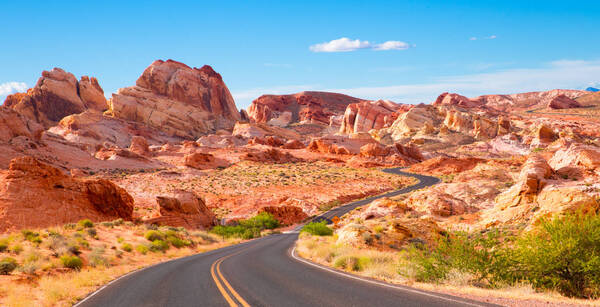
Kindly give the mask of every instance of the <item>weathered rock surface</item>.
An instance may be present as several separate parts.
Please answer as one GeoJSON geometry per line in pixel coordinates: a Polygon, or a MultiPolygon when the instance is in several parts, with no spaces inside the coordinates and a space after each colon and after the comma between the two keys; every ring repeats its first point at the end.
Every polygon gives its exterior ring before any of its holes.
{"type": "Polygon", "coordinates": [[[160,208],[160,217],[158,217],[146,220],[147,223],[180,227],[185,227],[191,229],[206,229],[217,224],[216,218],[212,211],[207,207],[203,199],[191,191],[177,190],[169,195],[156,197],[156,201],[160,208]]]}
{"type": "Polygon", "coordinates": [[[578,108],[582,106],[576,101],[570,98],[565,95],[562,94],[555,97],[549,102],[548,107],[554,109],[561,109],[574,108],[578,108]]]}
{"type": "Polygon", "coordinates": [[[473,169],[480,163],[484,162],[484,159],[476,158],[458,158],[443,156],[439,156],[411,166],[409,170],[413,172],[432,175],[446,175],[459,173],[473,169]]]}
{"type": "Polygon", "coordinates": [[[309,217],[300,207],[295,206],[291,206],[270,206],[262,207],[258,212],[266,212],[272,215],[275,219],[279,221],[281,225],[292,225],[303,221],[309,217]]]}
{"type": "Polygon", "coordinates": [[[600,166],[600,148],[593,146],[574,143],[564,149],[564,147],[557,150],[549,161],[550,166],[554,169],[560,172],[562,170],[570,168],[582,168],[586,170],[597,170],[600,166]]]}
{"type": "Polygon", "coordinates": [[[15,111],[9,108],[3,107],[0,106],[0,142],[10,142],[14,137],[23,136],[33,140],[39,139],[44,128],[39,124],[30,120],[27,118],[19,114],[15,111]]]}
{"type": "Polygon", "coordinates": [[[546,179],[552,175],[553,171],[546,160],[541,155],[533,154],[527,160],[523,166],[519,175],[518,181],[507,191],[499,195],[496,201],[501,207],[515,206],[524,203],[529,203],[534,202],[546,183],[546,179]]]}
{"type": "Polygon", "coordinates": [[[253,101],[247,111],[250,118],[257,123],[273,123],[279,125],[288,124],[296,122],[329,125],[331,116],[339,115],[343,114],[349,104],[363,101],[362,99],[356,98],[341,94],[322,92],[302,92],[297,94],[285,95],[264,95],[253,101]]]}
{"type": "Polygon", "coordinates": [[[74,222],[87,218],[96,221],[111,220],[119,218],[131,220],[133,211],[133,199],[126,191],[107,180],[82,180],[65,174],[58,169],[40,162],[33,158],[25,156],[12,160],[8,171],[0,172],[0,231],[14,230],[24,228],[40,228],[61,225],[74,222]]]}
{"type": "Polygon", "coordinates": [[[249,152],[239,157],[243,160],[258,162],[267,163],[281,163],[298,162],[303,160],[296,157],[287,152],[282,151],[274,148],[270,148],[270,149],[253,152],[249,152]]]}
{"type": "Polygon", "coordinates": [[[450,106],[457,106],[465,108],[471,108],[478,107],[482,106],[482,102],[472,100],[464,96],[455,93],[451,93],[445,92],[440,95],[433,104],[435,106],[447,105],[450,106]]]}
{"type": "Polygon", "coordinates": [[[42,76],[34,87],[28,90],[27,93],[20,93],[8,96],[3,106],[11,108],[26,117],[41,124],[46,128],[52,126],[66,116],[83,112],[88,109],[102,111],[107,108],[106,100],[104,97],[103,91],[96,79],[85,76],[78,82],[74,75],[59,68],[55,68],[50,71],[43,71],[42,76]]]}
{"type": "Polygon", "coordinates": [[[261,123],[243,123],[239,122],[235,124],[232,134],[234,136],[238,136],[250,139],[256,137],[263,138],[267,136],[273,136],[285,139],[300,139],[301,137],[298,133],[292,130],[269,125],[261,123]]]}
{"type": "Polygon", "coordinates": [[[142,123],[173,136],[189,139],[195,139],[208,133],[213,133],[219,129],[231,129],[236,121],[241,120],[241,116],[228,89],[219,74],[214,71],[211,67],[206,65],[201,68],[191,68],[185,64],[170,60],[165,61],[157,60],[146,69],[137,81],[135,86],[121,89],[109,101],[110,110],[113,116],[142,123]]]}
{"type": "Polygon", "coordinates": [[[340,133],[347,134],[359,132],[367,132],[372,129],[379,129],[390,126],[398,116],[400,110],[407,111],[412,106],[404,105],[400,105],[390,101],[379,100],[377,101],[365,101],[348,105],[344,114],[340,129],[340,133]]]}

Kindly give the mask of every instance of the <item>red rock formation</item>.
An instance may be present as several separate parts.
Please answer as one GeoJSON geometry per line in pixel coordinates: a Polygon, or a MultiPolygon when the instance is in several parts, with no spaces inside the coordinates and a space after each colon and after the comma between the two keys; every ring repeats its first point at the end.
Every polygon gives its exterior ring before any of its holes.
{"type": "Polygon", "coordinates": [[[563,94],[562,94],[555,97],[548,103],[548,107],[554,109],[561,109],[574,108],[578,108],[582,106],[576,101],[570,98],[563,94]]]}
{"type": "Polygon", "coordinates": [[[272,148],[264,151],[252,152],[247,153],[240,157],[243,160],[259,162],[268,163],[280,163],[297,162],[302,160],[295,157],[287,152],[283,152],[274,148],[272,148]]]}
{"type": "Polygon", "coordinates": [[[215,161],[215,157],[211,154],[205,153],[200,153],[196,152],[198,153],[192,153],[184,156],[184,165],[190,167],[198,169],[205,169],[212,168],[215,161]]]}
{"type": "Polygon", "coordinates": [[[379,129],[390,126],[399,115],[398,112],[407,111],[412,107],[408,105],[399,105],[389,101],[377,100],[379,101],[365,101],[348,105],[344,114],[340,129],[340,133],[349,134],[359,132],[367,132],[372,129],[379,129]]]}
{"type": "Polygon", "coordinates": [[[485,95],[470,99],[476,101],[489,108],[505,112],[517,110],[530,109],[538,107],[544,107],[553,99],[558,96],[563,95],[571,99],[574,99],[589,93],[585,91],[573,90],[566,90],[557,89],[553,90],[540,92],[531,92],[507,95],[485,95]]]}
{"type": "Polygon", "coordinates": [[[467,108],[482,107],[482,102],[472,100],[464,96],[455,93],[451,93],[445,92],[440,95],[433,104],[435,106],[445,105],[452,106],[457,106],[467,108]]]}
{"type": "Polygon", "coordinates": [[[390,149],[378,143],[370,143],[372,144],[367,144],[361,147],[360,150],[360,156],[363,157],[377,157],[386,156],[390,154],[390,149]]]}
{"type": "Polygon", "coordinates": [[[74,75],[59,68],[55,68],[50,71],[43,71],[42,76],[38,81],[35,87],[27,91],[27,93],[20,93],[8,96],[5,102],[5,107],[9,107],[21,114],[43,125],[47,128],[54,125],[64,117],[73,114],[80,113],[88,109],[93,109],[101,111],[106,109],[106,100],[103,95],[103,92],[96,79],[83,76],[79,83],[74,75]]]}
{"type": "Polygon", "coordinates": [[[484,159],[467,157],[469,158],[456,158],[444,156],[440,156],[430,159],[426,160],[418,164],[412,165],[408,171],[419,173],[435,175],[443,175],[454,174],[474,169],[476,165],[485,161],[484,159]]]}
{"type": "Polygon", "coordinates": [[[144,137],[140,136],[133,136],[131,140],[131,144],[129,148],[130,151],[135,153],[139,155],[147,155],[150,153],[149,146],[147,141],[144,137]]]}
{"type": "Polygon", "coordinates": [[[507,191],[498,196],[496,200],[497,203],[504,207],[509,206],[515,206],[524,203],[530,203],[535,201],[538,195],[546,183],[546,179],[552,175],[553,171],[545,159],[541,155],[535,154],[529,157],[521,169],[517,183],[514,185],[507,191]]]}
{"type": "Polygon", "coordinates": [[[12,230],[24,228],[38,228],[61,225],[78,221],[85,218],[95,221],[110,220],[120,218],[131,220],[133,211],[133,199],[126,191],[107,180],[83,180],[66,175],[58,169],[27,156],[18,158],[12,160],[8,171],[0,173],[0,231],[12,230]]]}
{"type": "Polygon", "coordinates": [[[266,123],[281,117],[287,117],[291,112],[291,119],[289,123],[297,122],[312,123],[316,123],[325,125],[329,124],[331,116],[343,114],[349,104],[354,103],[358,103],[364,100],[340,94],[323,92],[302,92],[297,94],[287,95],[264,95],[253,101],[248,110],[248,115],[251,120],[260,123],[266,123]]]}
{"type": "Polygon", "coordinates": [[[43,131],[43,127],[40,125],[19,114],[11,109],[0,106],[0,142],[8,142],[12,139],[18,136],[24,136],[34,140],[38,139],[43,131]]]}
{"type": "Polygon", "coordinates": [[[140,122],[171,135],[191,139],[195,139],[202,135],[221,129],[231,129],[236,121],[241,120],[241,116],[228,89],[219,74],[214,71],[211,67],[206,65],[201,68],[191,68],[184,64],[171,60],[163,61],[158,59],[148,67],[138,79],[135,86],[121,89],[112,98],[109,102],[110,110],[115,117],[140,122]]]}
{"type": "Polygon", "coordinates": [[[305,148],[305,145],[301,142],[297,140],[289,140],[282,146],[281,147],[285,149],[300,149],[305,148]]]}
{"type": "Polygon", "coordinates": [[[283,225],[292,225],[301,222],[309,217],[300,207],[294,206],[267,206],[260,209],[259,212],[266,212],[270,214],[283,225]]]}
{"type": "Polygon", "coordinates": [[[150,219],[146,221],[147,223],[195,229],[205,229],[217,224],[216,218],[212,211],[208,209],[203,199],[191,191],[177,190],[172,195],[164,196],[157,196],[156,199],[160,209],[160,217],[150,219]]]}
{"type": "Polygon", "coordinates": [[[267,136],[263,138],[257,137],[252,138],[248,143],[249,144],[258,144],[270,146],[275,147],[280,147],[284,144],[284,140],[281,139],[273,136],[267,136]]]}

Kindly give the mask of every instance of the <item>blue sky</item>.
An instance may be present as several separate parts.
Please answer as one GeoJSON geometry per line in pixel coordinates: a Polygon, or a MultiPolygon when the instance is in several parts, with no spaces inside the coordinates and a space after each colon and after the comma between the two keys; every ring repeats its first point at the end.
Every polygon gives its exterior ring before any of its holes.
{"type": "Polygon", "coordinates": [[[75,74],[97,76],[108,97],[119,88],[133,85],[138,76],[155,59],[174,59],[196,67],[208,64],[223,76],[239,107],[244,108],[259,95],[269,93],[290,93],[306,90],[333,90],[368,99],[387,99],[407,103],[430,102],[443,91],[457,92],[469,96],[564,88],[583,88],[600,83],[600,5],[592,1],[483,1],[304,1],[194,1],[173,3],[165,1],[1,1],[0,6],[0,99],[10,92],[34,85],[42,70],[60,67],[75,74]]]}

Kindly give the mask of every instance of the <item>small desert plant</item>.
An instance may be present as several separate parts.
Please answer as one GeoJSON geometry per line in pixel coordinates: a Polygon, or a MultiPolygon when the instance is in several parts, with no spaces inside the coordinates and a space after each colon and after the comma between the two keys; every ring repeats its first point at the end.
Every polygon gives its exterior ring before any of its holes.
{"type": "Polygon", "coordinates": [[[108,267],[109,265],[109,261],[104,256],[104,252],[106,251],[102,248],[96,248],[89,254],[88,259],[89,263],[92,267],[103,266],[108,267]]]}
{"type": "Polygon", "coordinates": [[[151,252],[164,252],[169,249],[169,243],[165,241],[161,240],[153,240],[149,248],[151,252]]]}
{"type": "Polygon", "coordinates": [[[87,219],[83,219],[85,220],[80,220],[78,223],[79,226],[85,228],[90,228],[94,226],[94,224],[91,220],[87,219]]]}
{"type": "Polygon", "coordinates": [[[17,268],[17,263],[15,259],[10,257],[6,257],[0,261],[0,275],[7,275],[9,274],[17,268]]]}
{"type": "Polygon", "coordinates": [[[4,252],[8,250],[9,245],[8,244],[8,240],[4,239],[3,239],[1,240],[0,241],[0,252],[4,252]]]}
{"type": "Polygon", "coordinates": [[[11,245],[10,250],[11,252],[18,255],[19,254],[23,251],[23,249],[22,245],[18,244],[16,244],[12,246],[11,245]]]}
{"type": "Polygon", "coordinates": [[[322,222],[311,222],[307,224],[302,228],[301,232],[306,232],[312,235],[323,236],[329,236],[333,235],[333,229],[332,229],[327,226],[325,221],[320,221],[322,222]]]}
{"type": "Polygon", "coordinates": [[[144,255],[147,254],[147,253],[149,250],[148,246],[144,245],[137,245],[135,249],[140,253],[144,255]]]}
{"type": "Polygon", "coordinates": [[[133,248],[131,244],[127,243],[123,243],[121,246],[121,249],[126,252],[132,252],[133,248]]]}
{"type": "Polygon", "coordinates": [[[62,262],[63,267],[75,270],[79,270],[82,268],[83,264],[82,260],[77,256],[65,255],[64,255],[60,257],[61,264],[62,262]]]}
{"type": "Polygon", "coordinates": [[[29,241],[35,244],[39,244],[43,241],[42,240],[39,233],[28,230],[22,230],[21,232],[25,240],[29,241]]]}
{"type": "Polygon", "coordinates": [[[164,234],[161,232],[157,230],[148,230],[144,235],[144,236],[148,241],[163,240],[164,240],[164,234]]]}

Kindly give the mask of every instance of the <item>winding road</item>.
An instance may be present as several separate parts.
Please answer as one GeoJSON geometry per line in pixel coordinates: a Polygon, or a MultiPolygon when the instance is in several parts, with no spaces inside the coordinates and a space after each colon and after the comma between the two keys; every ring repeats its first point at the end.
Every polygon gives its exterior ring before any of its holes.
{"type": "MultiPolygon", "coordinates": [[[[394,285],[369,279],[365,279],[339,271],[321,266],[297,257],[294,248],[300,226],[286,233],[271,235],[239,244],[158,264],[126,275],[108,284],[79,302],[74,306],[112,306],[249,306],[492,306],[489,304],[403,286],[394,285]]],[[[412,186],[384,194],[353,202],[324,213],[321,217],[329,218],[340,216],[349,211],[379,198],[393,196],[419,189],[438,183],[439,179],[433,177],[406,173],[397,168],[383,170],[388,173],[417,178],[420,182],[412,186]]]]}

